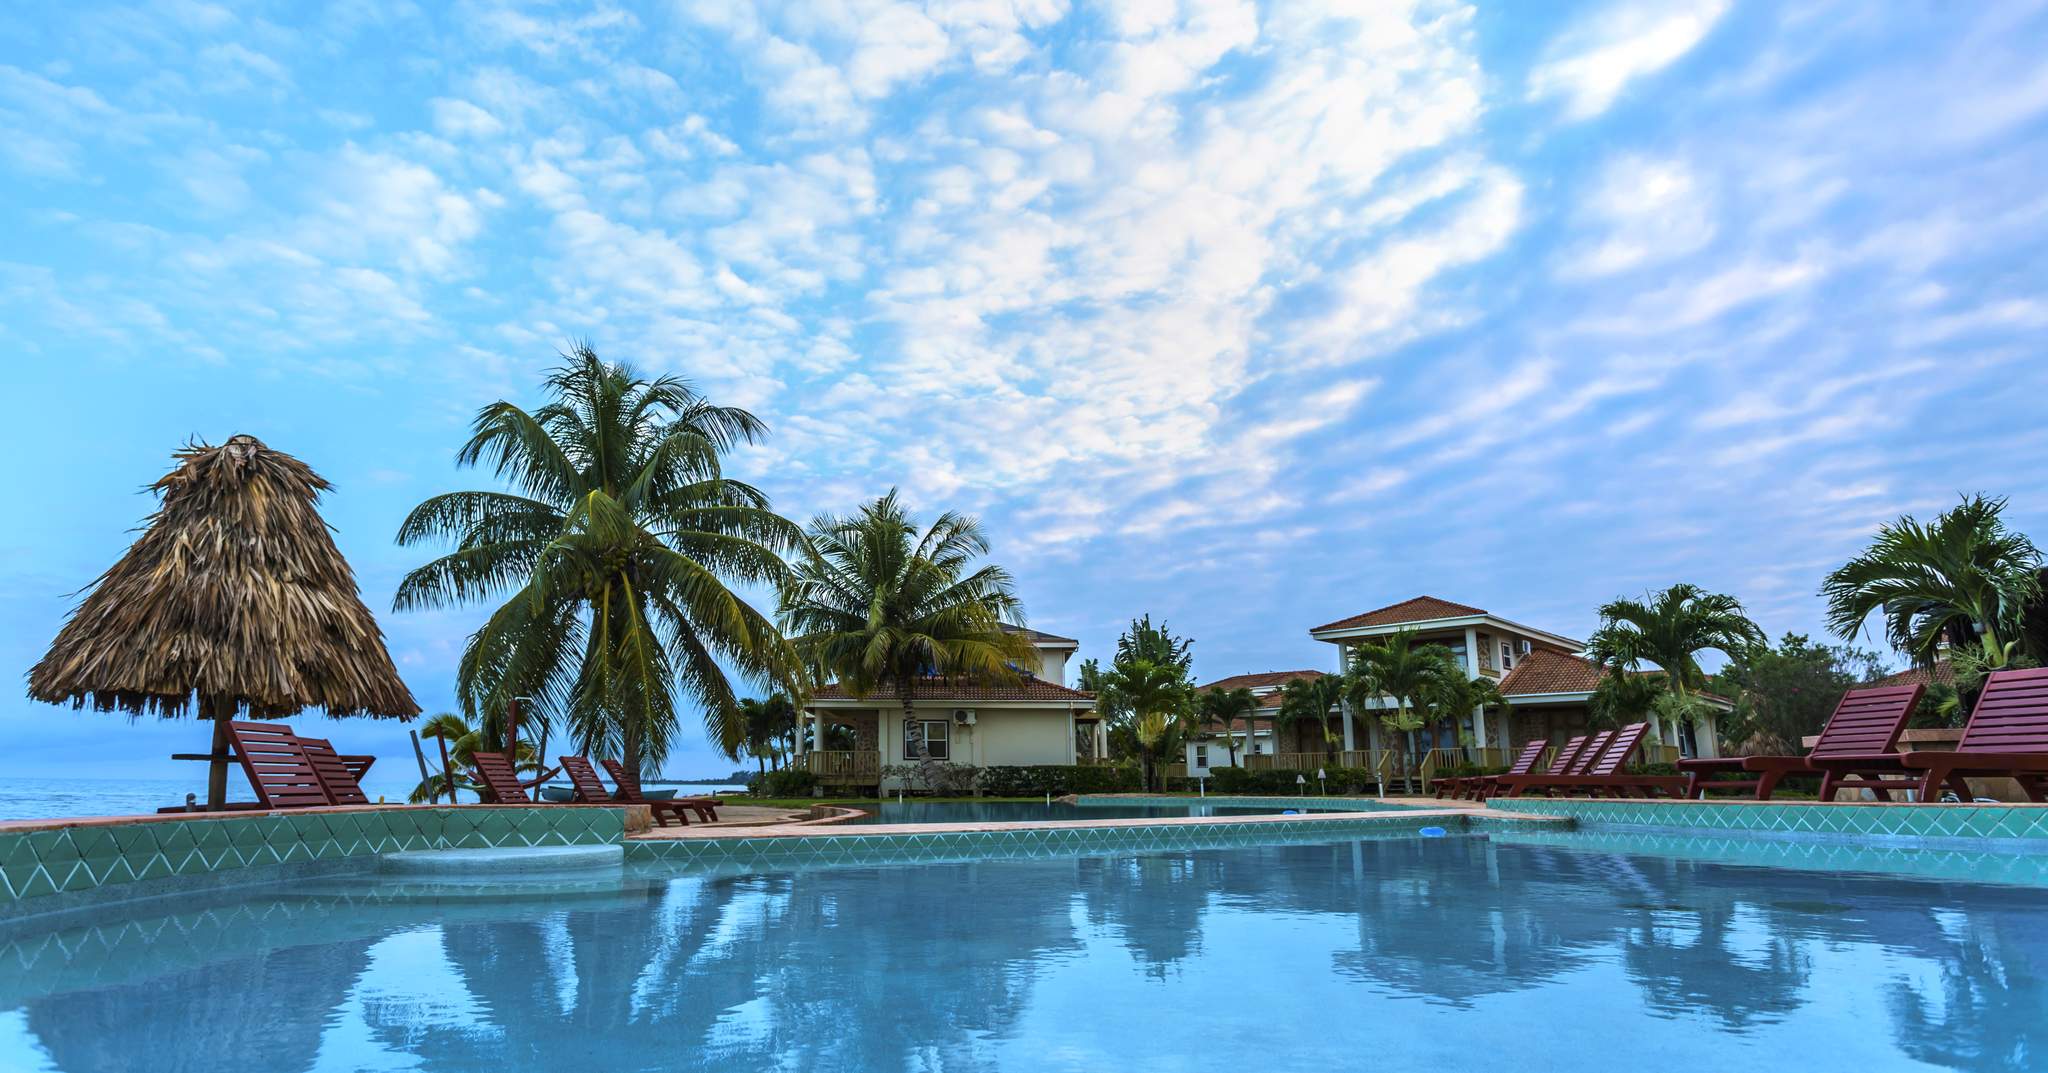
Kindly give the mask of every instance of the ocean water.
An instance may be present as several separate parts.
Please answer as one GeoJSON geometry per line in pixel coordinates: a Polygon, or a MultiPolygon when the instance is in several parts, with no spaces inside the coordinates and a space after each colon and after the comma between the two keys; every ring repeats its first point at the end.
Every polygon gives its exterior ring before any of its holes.
{"type": "Polygon", "coordinates": [[[1827,870],[1756,867],[1548,840],[1456,836],[1084,857],[712,874],[645,864],[593,875],[435,886],[348,875],[261,893],[223,894],[57,931],[0,930],[0,1069],[83,1073],[107,1070],[415,1070],[456,1073],[506,1069],[719,1070],[964,1071],[1510,1069],[1543,1073],[1617,1064],[1675,1069],[2042,1070],[2048,1056],[2048,890],[1871,872],[1835,846],[1827,870]]]}

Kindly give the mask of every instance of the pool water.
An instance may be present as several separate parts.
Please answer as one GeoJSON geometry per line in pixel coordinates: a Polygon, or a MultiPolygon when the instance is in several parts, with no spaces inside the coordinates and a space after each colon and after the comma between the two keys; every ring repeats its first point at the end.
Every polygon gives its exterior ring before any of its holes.
{"type": "Polygon", "coordinates": [[[398,884],[344,877],[0,943],[0,1070],[417,1070],[463,1073],[493,1069],[961,1071],[1470,1069],[1573,1070],[1624,1063],[1665,1068],[2038,1069],[2048,1065],[2048,895],[2036,887],[1737,864],[1471,835],[1143,854],[712,875],[655,866],[519,885],[398,884]]]}
{"type": "MultiPolygon", "coordinates": [[[[1031,822],[1205,816],[1271,815],[1289,811],[1286,807],[1212,804],[1193,799],[1176,799],[1157,802],[1124,802],[1079,806],[1067,803],[954,801],[881,801],[862,804],[869,814],[846,823],[878,824],[989,822],[1031,822]]],[[[1397,811],[1401,806],[1385,806],[1361,799],[1326,808],[1294,809],[1303,812],[1338,811],[1397,811]]]]}

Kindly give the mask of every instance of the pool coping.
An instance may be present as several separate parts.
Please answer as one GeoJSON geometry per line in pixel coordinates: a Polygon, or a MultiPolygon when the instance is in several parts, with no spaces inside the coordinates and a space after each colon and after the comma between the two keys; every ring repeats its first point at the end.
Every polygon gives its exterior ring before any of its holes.
{"type": "MultiPolygon", "coordinates": [[[[1514,822],[1565,822],[1558,818],[1527,813],[1488,810],[1475,804],[1430,809],[1407,804],[1391,809],[1232,816],[1174,816],[1060,820],[938,822],[842,826],[845,816],[822,824],[801,822],[747,827],[742,826],[655,828],[627,836],[626,843],[697,840],[843,837],[866,838],[906,835],[931,835],[1033,831],[1225,826],[1254,828],[1274,824],[1353,822],[1367,819],[1389,821],[1396,819],[1487,819],[1514,822]]],[[[1253,798],[1235,799],[1211,796],[1208,801],[1252,802],[1274,800],[1253,798]]],[[[1328,808],[1329,799],[1303,799],[1324,802],[1319,807],[1328,808]]]]}

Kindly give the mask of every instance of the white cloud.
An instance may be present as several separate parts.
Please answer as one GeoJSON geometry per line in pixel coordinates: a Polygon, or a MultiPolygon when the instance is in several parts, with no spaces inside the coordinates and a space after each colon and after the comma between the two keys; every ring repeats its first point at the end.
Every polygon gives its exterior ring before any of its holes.
{"type": "Polygon", "coordinates": [[[1727,0],[1675,0],[1663,3],[1618,3],[1565,32],[1549,49],[1549,55],[1528,73],[1528,95],[1531,100],[1561,99],[1568,118],[1584,120],[1607,110],[1632,81],[1663,69],[1689,52],[1705,37],[1728,8],[1727,0]]]}
{"type": "Polygon", "coordinates": [[[1568,277],[1596,277],[1653,264],[1699,249],[1712,239],[1716,229],[1712,194],[1699,174],[1681,161],[1626,154],[1607,163],[1579,213],[1592,233],[1586,241],[1566,251],[1560,271],[1568,277]]]}

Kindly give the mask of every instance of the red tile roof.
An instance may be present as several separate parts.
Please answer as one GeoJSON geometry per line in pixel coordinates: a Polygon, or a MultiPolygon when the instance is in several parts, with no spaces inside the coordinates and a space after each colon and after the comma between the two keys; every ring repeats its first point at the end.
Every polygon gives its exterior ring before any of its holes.
{"type": "MultiPolygon", "coordinates": [[[[1062,703],[1094,700],[1094,694],[1069,688],[1046,680],[1027,677],[1014,682],[987,684],[928,678],[918,682],[913,694],[917,700],[999,701],[1044,701],[1062,703]]],[[[897,701],[900,695],[893,686],[875,690],[863,698],[856,698],[836,682],[819,687],[813,695],[814,700],[837,700],[860,699],[876,701],[897,701]]]]}
{"type": "Polygon", "coordinates": [[[1537,648],[1519,657],[1514,666],[1499,682],[1500,693],[1510,698],[1519,695],[1589,692],[1595,688],[1605,672],[1600,666],[1580,657],[1544,648],[1537,648]]]}
{"type": "Polygon", "coordinates": [[[1219,689],[1249,688],[1259,693],[1271,687],[1283,686],[1289,681],[1298,678],[1314,680],[1324,677],[1326,672],[1310,669],[1301,670],[1260,672],[1232,676],[1196,687],[1199,693],[1219,689]]]}
{"type": "Polygon", "coordinates": [[[1915,666],[1881,678],[1870,684],[1874,686],[1932,685],[1936,683],[1953,687],[1955,680],[1952,662],[1940,660],[1931,667],[1915,666]]]}
{"type": "Polygon", "coordinates": [[[1447,618],[1464,617],[1487,614],[1483,609],[1455,603],[1430,596],[1419,596],[1410,599],[1313,628],[1311,632],[1369,626],[1393,625],[1447,618]]]}

